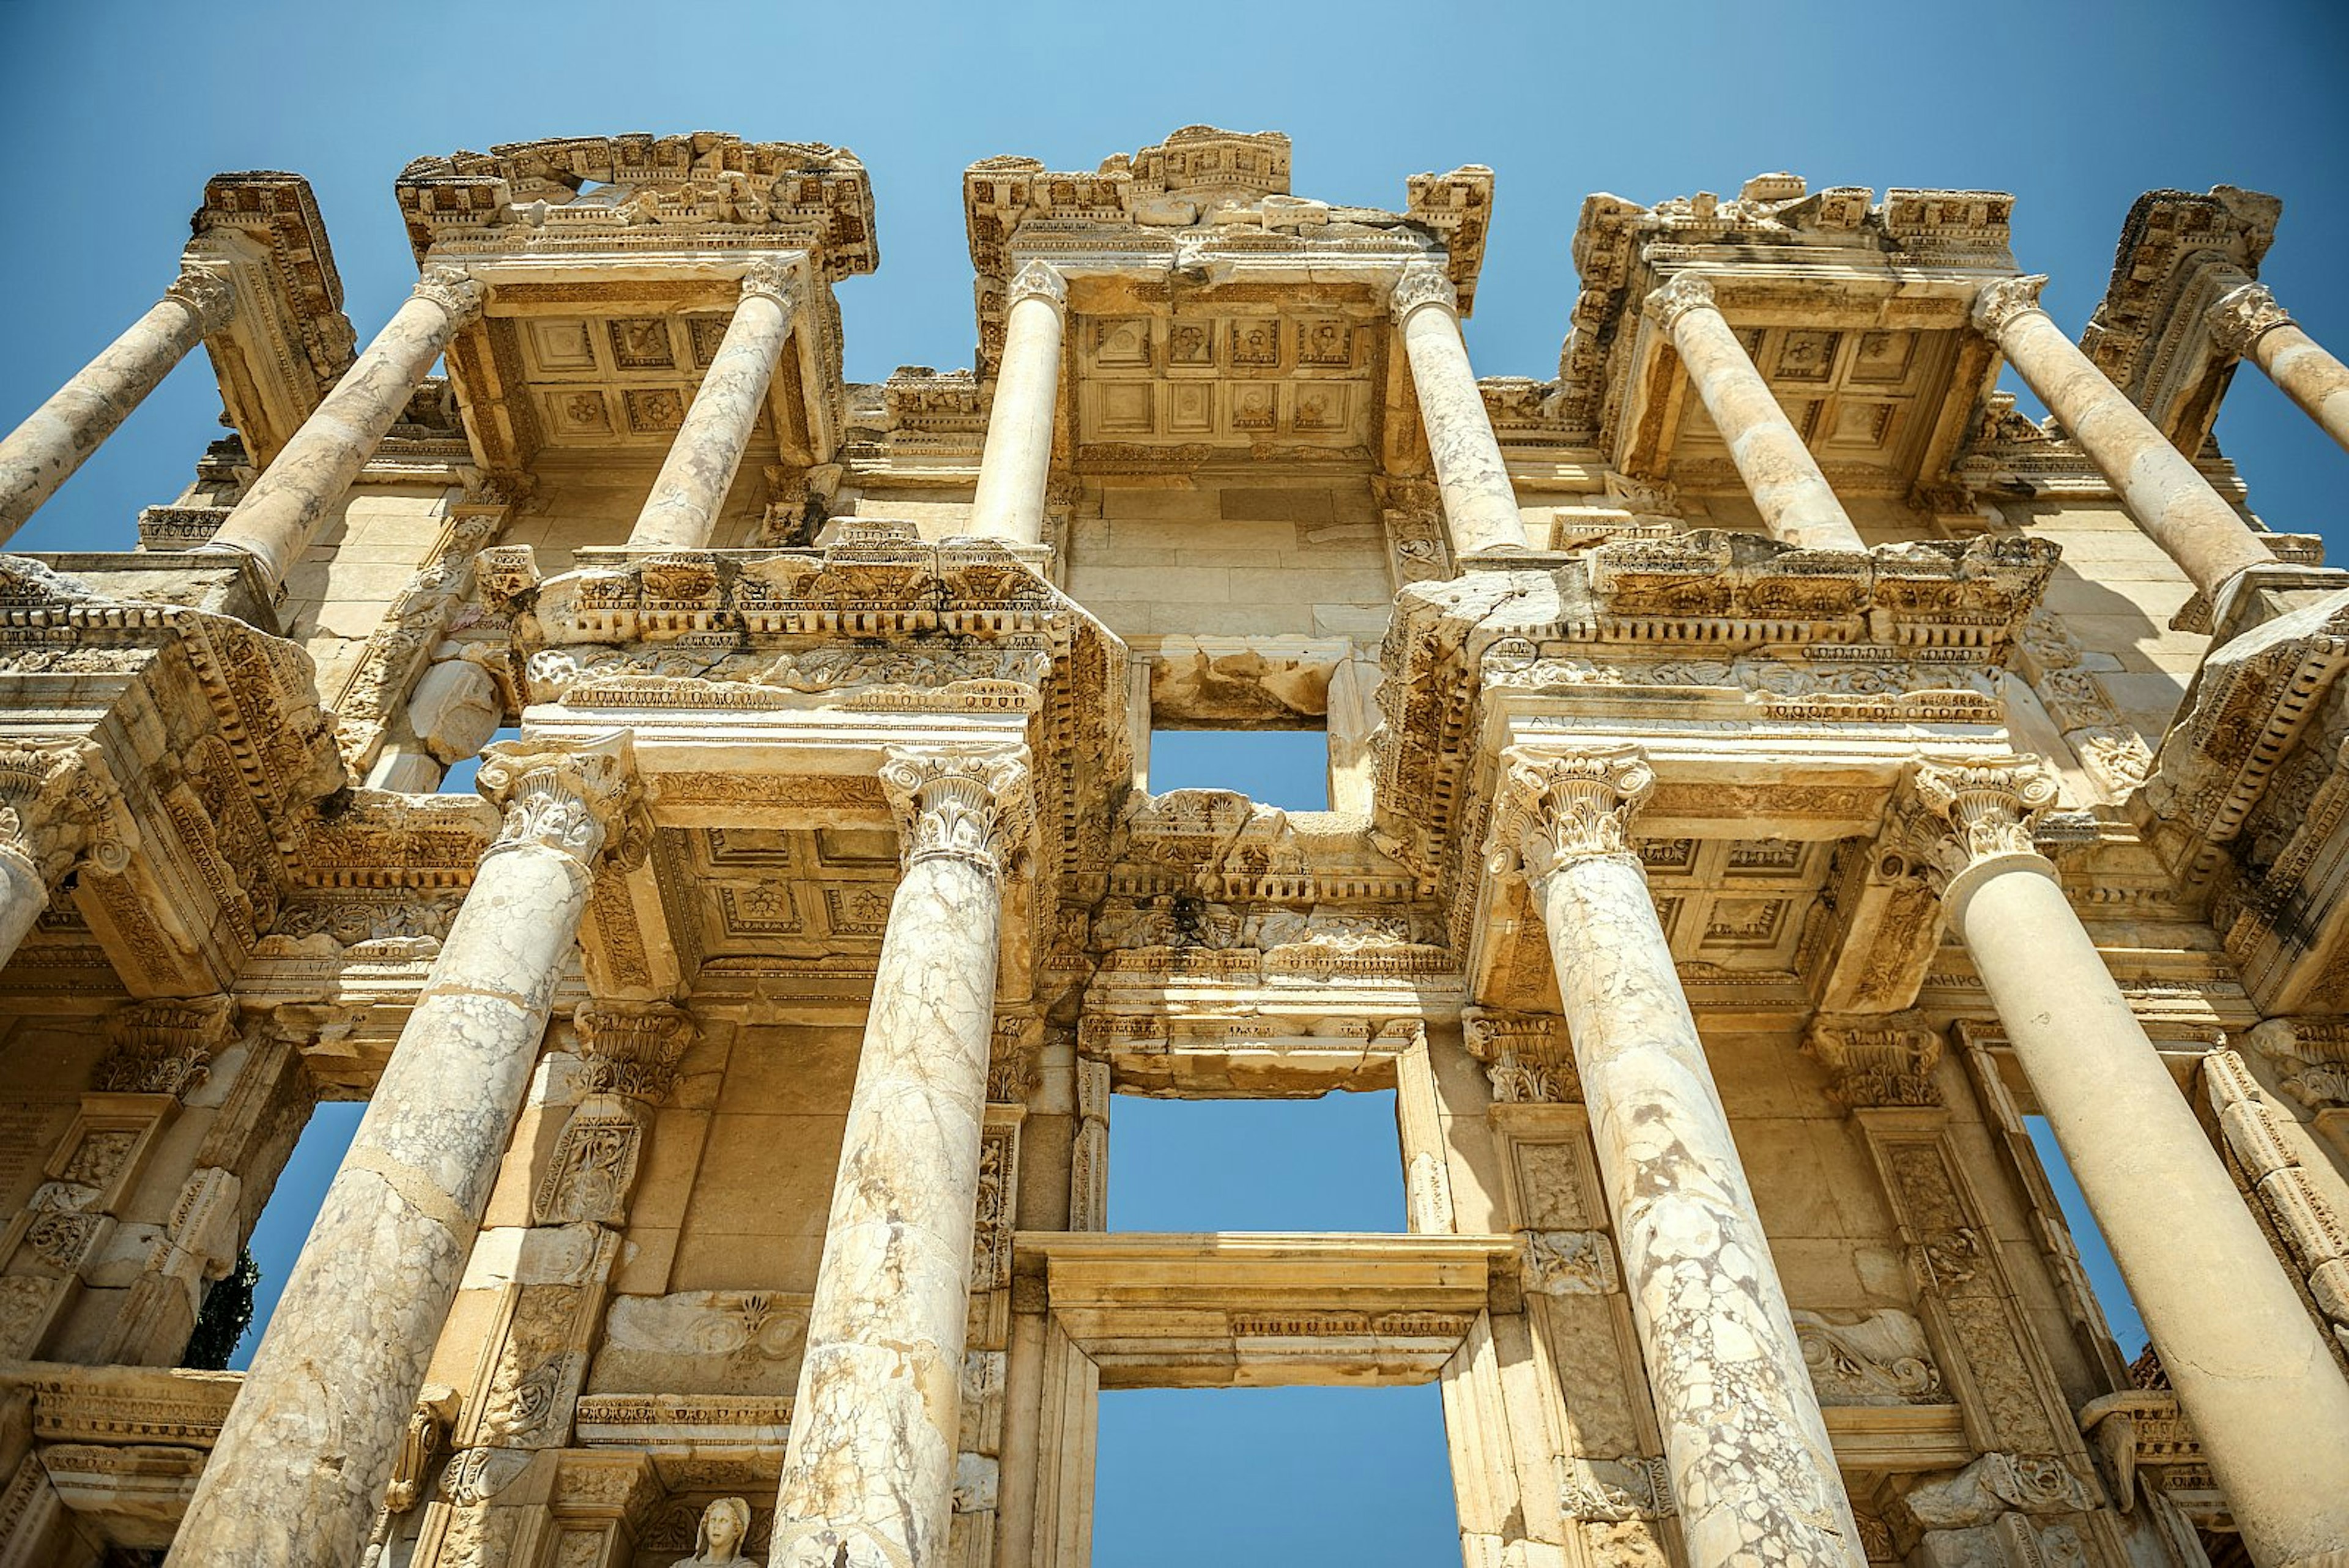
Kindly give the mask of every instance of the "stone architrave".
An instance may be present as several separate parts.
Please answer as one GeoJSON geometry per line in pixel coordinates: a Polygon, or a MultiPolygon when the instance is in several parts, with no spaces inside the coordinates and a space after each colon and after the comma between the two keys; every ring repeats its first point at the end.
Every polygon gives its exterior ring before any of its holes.
{"type": "Polygon", "coordinates": [[[2247,567],[2274,564],[2275,555],[2122,390],[2058,327],[2037,302],[2044,275],[2009,277],[1982,286],[1971,310],[1974,327],[1989,337],[2117,492],[2138,526],[2162,548],[2214,606],[2224,583],[2247,567]]]}
{"type": "Polygon", "coordinates": [[[486,853],[292,1272],[171,1552],[171,1564],[261,1563],[339,1568],[357,1562],[520,1108],[599,860],[622,849],[636,789],[630,741],[618,733],[583,742],[522,741],[492,748],[481,770],[481,788],[506,808],[502,832],[486,853]]]}
{"type": "Polygon", "coordinates": [[[1952,925],[1964,940],[2026,1076],[2106,1241],[2255,1561],[2281,1564],[2333,1563],[2349,1533],[2349,1391],[2225,1168],[2064,895],[2053,864],[2033,848],[2030,822],[2056,801],[2055,775],[2035,758],[2002,757],[1967,765],[1925,764],[1915,776],[1920,797],[1952,831],[1933,850],[1952,925]]]}
{"type": "Polygon", "coordinates": [[[1507,469],[1474,373],[1460,327],[1457,291],[1439,265],[1423,261],[1403,268],[1395,284],[1390,305],[1410,364],[1415,397],[1427,436],[1454,554],[1457,556],[1526,548],[1526,533],[1507,469]]]}
{"type": "Polygon", "coordinates": [[[778,1495],[770,1562],[777,1568],[900,1568],[944,1562],[956,1480],[959,1406],[1004,880],[1028,834],[1030,784],[1024,752],[992,747],[893,752],[881,778],[899,822],[903,875],[891,906],[846,1124],[778,1495]]]}
{"type": "Polygon", "coordinates": [[[1700,274],[1682,272],[1647,296],[1646,308],[1671,340],[1772,536],[1800,546],[1857,551],[1866,547],[1812,454],[1720,310],[1711,284],[1700,274]]]}
{"type": "Polygon", "coordinates": [[[717,517],[741,462],[780,357],[789,338],[801,292],[798,265],[792,260],[770,257],[752,263],[741,281],[739,303],[628,538],[631,549],[699,549],[708,547],[717,517]]]}
{"type": "Polygon", "coordinates": [[[118,875],[129,867],[138,833],[96,743],[78,740],[18,740],[0,745],[0,966],[5,966],[47,909],[58,880],[83,857],[102,872],[118,875]]]}
{"type": "Polygon", "coordinates": [[[972,506],[970,533],[1016,545],[1037,545],[1041,539],[1054,429],[1068,291],[1065,278],[1049,264],[1031,260],[1011,279],[1006,332],[972,506]]]}
{"type": "Polygon", "coordinates": [[[1655,779],[1636,746],[1568,753],[1512,751],[1500,847],[1519,854],[1546,926],[1581,1085],[1692,1563],[1861,1568],[1865,1558],[1785,1295],[1642,868],[1628,840],[1630,820],[1655,779]]]}
{"type": "Polygon", "coordinates": [[[199,552],[242,554],[254,560],[266,585],[274,590],[321,530],[327,512],[340,500],[455,334],[481,316],[488,299],[485,287],[456,267],[429,267],[403,304],[199,552]]]}
{"type": "Polygon", "coordinates": [[[158,302],[0,441],[0,544],[5,544],[204,337],[227,327],[236,312],[235,292],[229,282],[184,262],[182,271],[158,302]]]}
{"type": "Polygon", "coordinates": [[[2323,348],[2285,312],[2266,285],[2247,280],[2220,296],[2205,312],[2212,340],[2224,353],[2251,361],[2339,443],[2349,448],[2349,367],[2323,348]]]}

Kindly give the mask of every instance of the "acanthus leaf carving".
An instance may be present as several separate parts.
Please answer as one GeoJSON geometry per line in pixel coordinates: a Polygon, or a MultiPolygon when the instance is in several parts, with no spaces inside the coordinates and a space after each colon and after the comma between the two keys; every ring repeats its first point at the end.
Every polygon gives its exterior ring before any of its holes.
{"type": "Polygon", "coordinates": [[[1622,856],[1630,853],[1630,826],[1639,807],[1655,786],[1655,774],[1638,746],[1626,744],[1561,753],[1515,748],[1505,756],[1507,804],[1495,816],[1495,830],[1503,855],[1515,850],[1530,878],[1539,881],[1569,859],[1590,856],[1622,856]]]}
{"type": "Polygon", "coordinates": [[[908,868],[925,859],[942,857],[965,860],[998,877],[1006,873],[1022,850],[1033,819],[1030,779],[1024,752],[996,745],[973,747],[893,748],[879,777],[898,826],[902,863],[908,868]]]}
{"type": "Polygon", "coordinates": [[[501,831],[488,854],[513,846],[536,846],[562,851],[586,867],[606,855],[624,862],[643,847],[639,787],[628,733],[617,732],[584,742],[540,740],[502,742],[485,750],[476,786],[505,813],[501,831]]]}

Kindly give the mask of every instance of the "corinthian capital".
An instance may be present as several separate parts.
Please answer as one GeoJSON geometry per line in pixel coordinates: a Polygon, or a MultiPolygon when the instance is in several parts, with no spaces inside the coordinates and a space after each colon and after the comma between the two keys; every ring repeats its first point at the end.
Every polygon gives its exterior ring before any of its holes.
{"type": "Polygon", "coordinates": [[[1684,271],[1677,274],[1667,283],[1651,292],[1644,301],[1643,313],[1655,318],[1660,328],[1668,333],[1674,330],[1680,319],[1691,310],[1699,308],[1718,309],[1713,286],[1702,274],[1684,271]]]}
{"type": "Polygon", "coordinates": [[[1023,846],[1032,815],[1030,776],[1023,752],[1001,747],[942,748],[893,750],[878,776],[898,826],[902,864],[907,868],[932,858],[955,858],[978,866],[992,876],[1002,876],[1023,846]]]}
{"type": "Polygon", "coordinates": [[[426,299],[440,306],[448,314],[452,327],[463,327],[477,319],[481,314],[488,299],[488,288],[460,268],[446,265],[435,265],[425,270],[413,290],[414,296],[426,299]]]}
{"type": "Polygon", "coordinates": [[[1929,812],[1947,824],[1951,832],[1934,846],[1928,864],[1946,878],[1979,862],[2002,856],[2035,854],[2030,825],[2056,802],[2059,784],[2054,771],[2036,756],[2022,755],[1960,764],[1925,763],[1913,775],[1917,797],[1929,812]]]}
{"type": "Polygon", "coordinates": [[[2000,337],[2009,325],[2024,314],[2041,310],[2038,295],[2049,280],[2045,275],[2028,275],[1999,279],[1979,287],[1971,309],[1971,320],[1977,331],[1994,339],[2000,337]]]}
{"type": "Polygon", "coordinates": [[[1389,303],[1394,321],[1399,325],[1422,306],[1435,306],[1456,317],[1458,310],[1457,290],[1441,266],[1430,261],[1418,261],[1406,265],[1398,275],[1389,303]]]}
{"type": "Polygon", "coordinates": [[[2222,294],[2207,310],[2205,318],[2213,341],[2223,352],[2239,358],[2248,354],[2260,336],[2275,327],[2294,323],[2265,285],[2251,281],[2222,294]]]}
{"type": "Polygon", "coordinates": [[[502,831],[487,854],[533,845],[560,850],[590,868],[603,857],[627,859],[644,839],[638,823],[641,793],[628,733],[617,732],[585,741],[529,740],[502,742],[485,750],[476,788],[505,811],[502,831]]]}
{"type": "Polygon", "coordinates": [[[228,327],[235,315],[236,302],[234,288],[227,279],[184,262],[180,275],[165,289],[165,296],[185,306],[196,318],[203,332],[209,335],[228,327]]]}
{"type": "Polygon", "coordinates": [[[84,856],[99,870],[112,876],[126,869],[138,841],[137,827],[98,745],[80,739],[0,741],[0,850],[29,864],[44,883],[53,884],[84,856]]]}
{"type": "Polygon", "coordinates": [[[1052,305],[1056,311],[1065,313],[1068,296],[1067,281],[1058,269],[1040,260],[1031,260],[1020,267],[1009,285],[1008,304],[1013,306],[1030,298],[1041,298],[1052,305]]]}
{"type": "Polygon", "coordinates": [[[769,256],[752,262],[740,281],[740,298],[763,297],[771,300],[787,315],[794,311],[800,301],[801,267],[794,260],[769,256]]]}
{"type": "Polygon", "coordinates": [[[1655,776],[1639,746],[1623,744],[1568,753],[1512,751],[1506,759],[1506,799],[1500,826],[1504,847],[1516,850],[1529,877],[1538,882],[1570,859],[1596,856],[1620,856],[1630,853],[1630,828],[1638,809],[1654,787],[1655,776]]]}
{"type": "Polygon", "coordinates": [[[574,1013],[574,1026],[583,1062],[584,1087],[587,1093],[614,1095],[658,1105],[673,1086],[677,1064],[700,1032],[691,1013],[669,1002],[614,1002],[583,1004],[574,1013]]]}

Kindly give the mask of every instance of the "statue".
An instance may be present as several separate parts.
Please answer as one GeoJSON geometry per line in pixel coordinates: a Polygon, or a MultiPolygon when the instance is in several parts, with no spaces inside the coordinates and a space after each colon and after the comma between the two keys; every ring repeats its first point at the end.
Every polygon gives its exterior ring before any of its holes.
{"type": "Polygon", "coordinates": [[[678,1562],[673,1568],[750,1568],[750,1560],[740,1553],[750,1531],[750,1505],[740,1496],[714,1500],[704,1511],[697,1531],[695,1554],[678,1562]]]}

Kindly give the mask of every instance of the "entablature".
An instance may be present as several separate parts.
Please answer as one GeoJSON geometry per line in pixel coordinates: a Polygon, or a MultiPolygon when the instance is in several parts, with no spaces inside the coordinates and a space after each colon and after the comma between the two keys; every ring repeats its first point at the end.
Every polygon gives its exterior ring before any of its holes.
{"type": "Polygon", "coordinates": [[[840,317],[832,286],[877,265],[870,180],[852,152],[816,144],[750,143],[713,132],[689,136],[559,139],[411,161],[396,186],[419,267],[455,266],[489,290],[485,313],[458,331],[446,352],[452,379],[462,391],[478,463],[492,472],[521,472],[541,451],[663,452],[680,429],[748,275],[781,265],[793,348],[770,385],[759,428],[777,463],[798,470],[834,460],[845,415],[840,317]]]}
{"type": "Polygon", "coordinates": [[[2221,296],[2257,276],[2282,210],[2279,197],[2221,184],[2202,194],[2175,190],[2148,191],[2135,201],[2124,223],[2108,286],[2081,338],[2084,350],[2181,452],[2191,457],[2204,452],[2236,362],[2235,355],[2213,340],[2208,312],[2221,296]]]}
{"type": "Polygon", "coordinates": [[[1582,282],[1555,390],[1545,397],[1542,414],[1562,441],[1589,441],[1630,475],[1724,491],[1738,483],[1727,451],[1682,374],[1677,351],[1643,304],[1654,290],[1687,274],[1700,275],[1831,482],[1843,492],[1898,495],[1940,483],[1996,378],[1996,352],[1967,326],[1967,307],[1982,283],[2015,273],[2008,239],[2013,197],[1995,192],[1889,190],[1880,203],[1864,188],[1811,191],[1798,176],[1778,173],[1749,180],[1734,201],[1702,193],[1647,207],[1605,193],[1586,201],[1572,252],[1582,282]]]}
{"type": "Polygon", "coordinates": [[[298,175],[271,171],[220,173],[207,182],[202,204],[193,215],[185,261],[225,283],[234,291],[235,306],[224,325],[207,334],[206,343],[227,413],[255,471],[266,466],[353,362],[356,338],[343,305],[343,289],[311,185],[298,175]]]}

